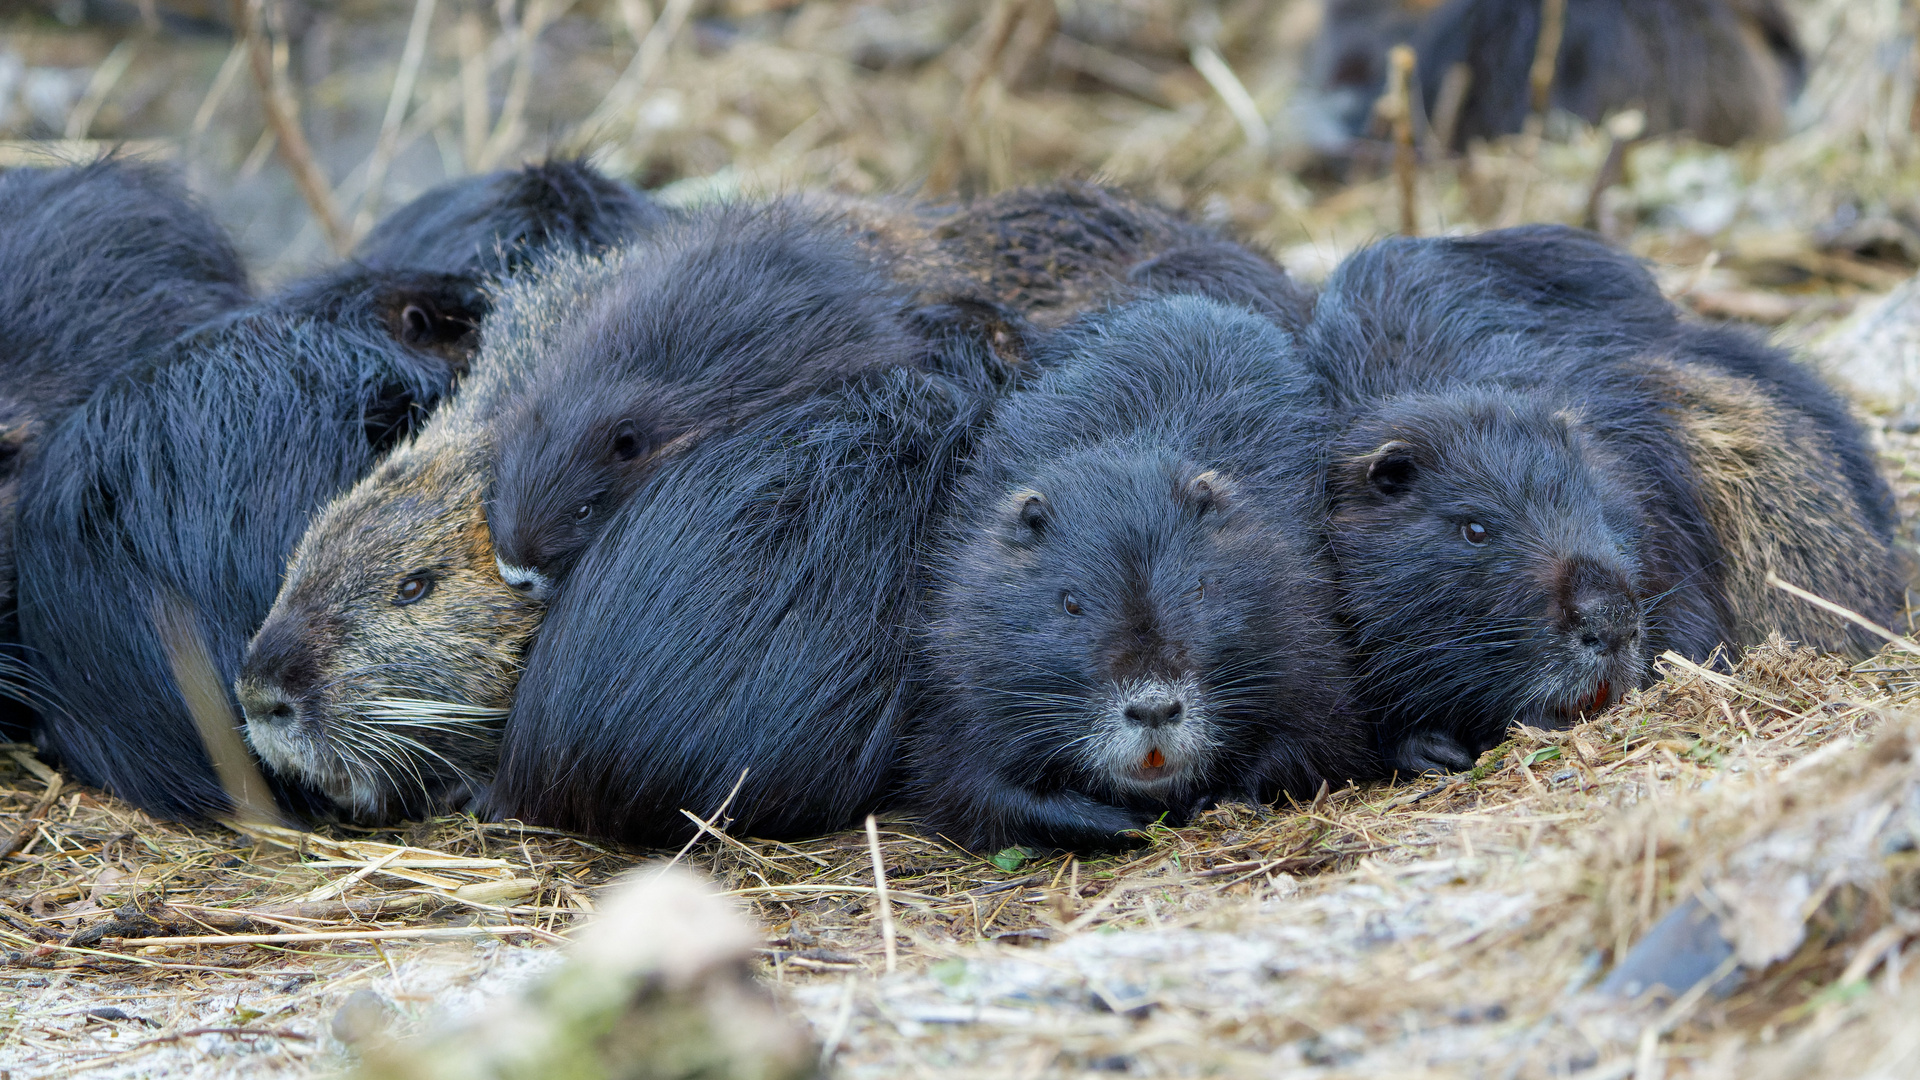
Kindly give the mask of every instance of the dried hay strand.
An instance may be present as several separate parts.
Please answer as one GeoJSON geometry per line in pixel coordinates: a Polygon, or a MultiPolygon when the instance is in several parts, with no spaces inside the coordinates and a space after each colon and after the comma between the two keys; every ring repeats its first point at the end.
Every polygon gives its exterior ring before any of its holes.
{"type": "MultiPolygon", "coordinates": [[[[1660,1030],[1654,1049],[1679,1064],[1737,1052],[1758,1059],[1761,1035],[1814,1056],[1829,1053],[1814,1027],[1873,1023],[1916,921],[1920,867],[1908,850],[1866,848],[1801,892],[1753,886],[1772,864],[1740,854],[1876,813],[1875,843],[1920,820],[1920,721],[1910,656],[1892,651],[1856,667],[1775,641],[1732,666],[1664,662],[1664,680],[1567,731],[1520,730],[1469,773],[1325,791],[1305,806],[1219,806],[1184,828],[1155,827],[1139,850],[1094,859],[1011,850],[982,859],[897,819],[796,844],[730,836],[720,815],[684,858],[748,907],[763,929],[762,976],[792,997],[849,1075],[891,1075],[915,1060],[961,1076],[1034,1060],[1045,1076],[1125,1061],[1146,1072],[1250,1074],[1281,1066],[1367,1076],[1426,1060],[1436,1075],[1510,1065],[1518,1077],[1632,1059],[1669,1004],[1600,1000],[1590,987],[1687,896],[1799,895],[1807,931],[1726,999],[1705,999],[1660,1030]],[[885,887],[899,972],[890,977],[877,888],[885,887]]],[[[217,1058],[260,1075],[300,1074],[347,1060],[333,1020],[356,989],[412,1009],[409,1025],[461,984],[497,988],[541,966],[605,882],[643,859],[548,830],[448,816],[395,832],[192,827],[154,821],[96,792],[70,789],[22,747],[9,747],[0,766],[0,828],[29,834],[0,870],[0,980],[17,993],[0,1046],[7,1067],[141,1071],[217,1058]]]]}

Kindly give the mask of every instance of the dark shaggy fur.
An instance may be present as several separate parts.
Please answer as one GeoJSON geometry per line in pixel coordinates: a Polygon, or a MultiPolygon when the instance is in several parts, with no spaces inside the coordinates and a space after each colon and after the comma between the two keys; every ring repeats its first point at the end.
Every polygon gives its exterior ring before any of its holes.
{"type": "Polygon", "coordinates": [[[701,438],[733,429],[780,402],[802,398],[870,368],[916,362],[917,344],[906,323],[906,295],[837,218],[796,202],[727,207],[696,218],[628,254],[618,278],[562,337],[553,359],[533,374],[529,387],[494,429],[494,480],[487,513],[504,578],[535,596],[546,595],[609,519],[660,464],[701,438]]]}
{"type": "MultiPolygon", "coordinates": [[[[88,166],[53,170],[21,169],[0,174],[0,320],[0,642],[17,643],[13,521],[20,475],[45,429],[112,375],[189,327],[248,301],[246,273],[225,235],[167,169],[112,159],[88,166]]],[[[20,738],[26,717],[9,710],[0,719],[0,737],[20,738]]]]}
{"type": "MultiPolygon", "coordinates": [[[[221,813],[227,806],[177,690],[150,616],[157,600],[189,603],[223,679],[233,678],[248,636],[269,610],[285,561],[314,511],[360,476],[444,395],[464,363],[486,306],[479,264],[453,274],[354,265],[213,321],[146,356],[50,432],[40,466],[26,480],[20,512],[20,622],[47,700],[40,737],[74,775],[162,815],[188,817],[221,813]]],[[[492,225],[482,216],[450,250],[493,252],[492,225]]],[[[383,227],[367,240],[368,250],[393,252],[422,241],[418,231],[402,243],[383,227]]]]}
{"type": "MultiPolygon", "coordinates": [[[[1594,123],[1627,108],[1643,111],[1649,136],[1683,131],[1711,144],[1730,145],[1746,138],[1779,136],[1787,108],[1803,84],[1806,66],[1791,16],[1776,0],[1568,0],[1551,97],[1552,106],[1594,123]]],[[[1310,74],[1327,131],[1315,133],[1317,144],[1335,148],[1343,139],[1367,136],[1374,127],[1373,103],[1385,87],[1387,53],[1394,44],[1411,42],[1417,54],[1417,81],[1427,119],[1434,118],[1448,71],[1461,64],[1471,73],[1453,128],[1453,150],[1463,149],[1469,140],[1518,133],[1532,110],[1530,77],[1540,25],[1539,0],[1453,0],[1437,6],[1417,0],[1336,0],[1313,50],[1310,74]]]]}
{"type": "Polygon", "coordinates": [[[387,217],[355,252],[355,258],[365,266],[388,269],[438,269],[497,274],[515,274],[542,251],[557,248],[597,251],[613,248],[668,221],[669,214],[642,194],[578,161],[551,161],[515,171],[496,172],[450,181],[427,191],[387,217]]]}
{"type": "Polygon", "coordinates": [[[1019,843],[1080,848],[1110,847],[1164,814],[1179,819],[1213,797],[1303,795],[1369,769],[1361,727],[1342,702],[1344,668],[1310,498],[1318,435],[1316,400],[1287,335],[1245,312],[1190,297],[1140,303],[1080,325],[1055,345],[1061,354],[1033,388],[1009,400],[982,437],[972,471],[953,501],[934,571],[935,597],[924,649],[928,704],[909,741],[910,787],[935,829],[978,850],[1019,843]]]}
{"type": "Polygon", "coordinates": [[[908,630],[920,605],[919,562],[933,506],[940,502],[991,399],[938,375],[897,369],[869,374],[839,392],[778,410],[733,436],[715,439],[661,468],[588,550],[544,620],[508,719],[493,802],[496,813],[636,844],[676,843],[692,830],[680,809],[711,815],[746,774],[726,813],[734,830],[759,836],[794,837],[845,827],[874,802],[891,774],[902,720],[908,630]]]}
{"type": "Polygon", "coordinates": [[[1464,240],[1391,241],[1354,256],[1330,281],[1305,340],[1345,430],[1334,442],[1329,469],[1330,536],[1360,688],[1379,722],[1385,757],[1395,768],[1464,767],[1514,721],[1553,726],[1604,706],[1644,681],[1652,658],[1668,648],[1702,661],[1717,647],[1753,644],[1774,630],[1818,648],[1867,652],[1878,642],[1764,584],[1770,572],[1878,619],[1891,618],[1901,599],[1902,561],[1891,545],[1890,496],[1846,407],[1808,372],[1750,336],[1680,321],[1639,266],[1584,233],[1533,227],[1464,240]]]}

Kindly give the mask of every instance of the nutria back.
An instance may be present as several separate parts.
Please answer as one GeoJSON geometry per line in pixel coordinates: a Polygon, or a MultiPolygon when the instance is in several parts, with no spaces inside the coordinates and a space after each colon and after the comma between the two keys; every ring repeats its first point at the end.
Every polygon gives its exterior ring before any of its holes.
{"type": "Polygon", "coordinates": [[[1363,729],[1345,703],[1344,667],[1311,496],[1322,423],[1318,396],[1288,337],[1264,319],[1198,297],[1137,303],[1063,333],[1037,384],[1006,402],[982,436],[969,475],[943,517],[919,682],[926,688],[907,751],[910,790],[934,829],[980,851],[1013,842],[1083,848],[1126,844],[1125,834],[1164,816],[1176,821],[1213,798],[1310,796],[1319,784],[1371,771],[1363,729]]]}

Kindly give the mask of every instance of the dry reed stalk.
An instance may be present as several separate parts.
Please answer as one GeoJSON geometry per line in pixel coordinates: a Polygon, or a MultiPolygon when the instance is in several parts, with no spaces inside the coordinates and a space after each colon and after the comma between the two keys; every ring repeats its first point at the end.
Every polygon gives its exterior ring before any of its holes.
{"type": "Polygon", "coordinates": [[[865,827],[870,848],[882,937],[884,945],[885,969],[890,975],[897,970],[897,948],[892,909],[887,884],[884,859],[880,845],[876,819],[870,813],[865,820],[865,827]]]}
{"type": "Polygon", "coordinates": [[[344,255],[351,242],[330,186],[314,159],[311,148],[298,124],[286,88],[275,79],[269,47],[255,12],[255,4],[266,0],[231,0],[230,8],[237,38],[246,42],[254,80],[281,156],[334,253],[344,255]]]}
{"type": "Polygon", "coordinates": [[[362,238],[372,226],[383,196],[387,171],[393,158],[402,123],[413,96],[436,6],[436,0],[415,0],[408,31],[392,85],[374,151],[368,162],[365,183],[351,229],[352,238],[362,238]]]}
{"type": "Polygon", "coordinates": [[[975,68],[966,84],[957,107],[947,119],[942,139],[926,174],[923,190],[926,195],[937,198],[951,194],[957,188],[963,163],[965,130],[975,123],[982,93],[989,81],[995,78],[1014,30],[1025,9],[1021,0],[994,0],[983,21],[980,45],[974,58],[975,68]]]}

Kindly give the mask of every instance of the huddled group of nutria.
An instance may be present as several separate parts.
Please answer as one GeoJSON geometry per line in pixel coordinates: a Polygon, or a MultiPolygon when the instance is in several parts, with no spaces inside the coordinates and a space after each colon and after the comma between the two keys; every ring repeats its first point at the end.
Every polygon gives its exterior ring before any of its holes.
{"type": "Polygon", "coordinates": [[[1646,684],[1665,650],[1703,662],[1771,635],[1855,655],[1879,644],[1854,622],[1774,588],[1772,575],[1885,625],[1905,598],[1893,500],[1849,408],[1804,367],[1751,332],[1682,318],[1638,262],[1590,234],[1553,226],[1377,243],[1349,257],[1316,293],[1231,236],[1112,189],[1069,182],[949,203],[809,194],[670,209],[580,163],[554,162],[451,182],[391,214],[337,267],[260,296],[219,227],[163,168],[115,160],[0,175],[0,469],[9,720],[75,776],[164,816],[215,817],[230,808],[171,659],[183,620],[232,690],[250,744],[288,812],[377,822],[459,808],[644,845],[675,841],[723,806],[733,831],[777,838],[819,833],[889,808],[976,850],[1014,843],[1100,849],[1223,800],[1310,798],[1325,783],[1466,768],[1512,724],[1565,726],[1646,684]]]}

